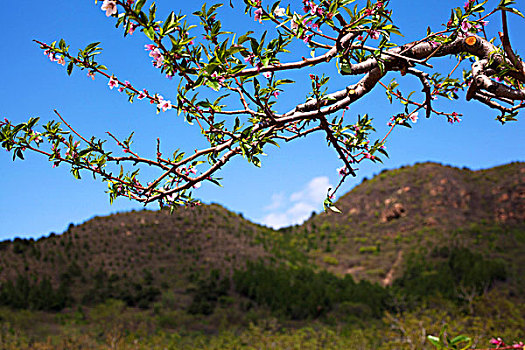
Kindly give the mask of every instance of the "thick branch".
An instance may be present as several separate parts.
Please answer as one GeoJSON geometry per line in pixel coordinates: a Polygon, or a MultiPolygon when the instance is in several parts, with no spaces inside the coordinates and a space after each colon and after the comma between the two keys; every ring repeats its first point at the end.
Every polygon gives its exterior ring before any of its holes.
{"type": "Polygon", "coordinates": [[[509,37],[507,24],[506,11],[501,11],[502,15],[502,26],[503,32],[499,32],[500,39],[504,48],[505,52],[515,68],[519,71],[517,73],[519,81],[525,82],[525,68],[522,62],[515,55],[511,45],[509,37]]]}
{"type": "MultiPolygon", "coordinates": [[[[338,54],[338,48],[335,44],[329,51],[324,54],[320,56],[296,62],[275,64],[270,66],[258,68],[254,68],[246,69],[234,75],[237,76],[244,76],[257,74],[267,72],[271,72],[294,69],[298,69],[303,68],[308,66],[312,66],[324,62],[328,62],[338,54]]],[[[348,47],[348,43],[352,41],[357,35],[356,33],[350,33],[345,35],[344,35],[340,42],[341,47],[348,47]]]]}

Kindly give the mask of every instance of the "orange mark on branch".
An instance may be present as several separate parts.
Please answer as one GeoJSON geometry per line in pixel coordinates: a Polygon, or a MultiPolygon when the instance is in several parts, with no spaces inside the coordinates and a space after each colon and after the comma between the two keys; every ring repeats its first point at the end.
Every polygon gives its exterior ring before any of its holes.
{"type": "Polygon", "coordinates": [[[465,41],[467,45],[471,46],[475,45],[477,41],[476,37],[472,36],[470,36],[466,38],[465,41]]]}

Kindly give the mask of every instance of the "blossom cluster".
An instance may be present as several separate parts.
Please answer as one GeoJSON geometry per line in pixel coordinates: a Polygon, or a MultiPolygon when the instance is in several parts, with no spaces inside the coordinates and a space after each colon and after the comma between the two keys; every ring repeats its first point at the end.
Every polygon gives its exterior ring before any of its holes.
{"type": "Polygon", "coordinates": [[[116,1],[112,0],[104,0],[103,5],[102,3],[101,9],[106,12],[106,16],[108,16],[109,17],[117,14],[117,5],[116,1]]]}
{"type": "Polygon", "coordinates": [[[150,52],[149,56],[153,58],[153,66],[157,68],[161,68],[164,62],[164,57],[161,52],[159,48],[153,44],[146,44],[145,46],[145,50],[150,52]]]}
{"type": "Polygon", "coordinates": [[[57,57],[56,53],[48,49],[44,51],[44,55],[48,56],[49,59],[53,62],[57,62],[57,63],[62,65],[63,67],[65,64],[65,59],[63,55],[62,55],[59,57],[57,57]]]}
{"type": "Polygon", "coordinates": [[[366,8],[364,12],[365,16],[370,16],[374,14],[375,14],[376,11],[384,6],[384,3],[381,1],[374,5],[374,7],[370,8],[371,7],[366,8]]]}
{"type": "MultiPolygon", "coordinates": [[[[158,94],[153,97],[151,97],[146,89],[142,89],[144,90],[138,92],[137,99],[141,100],[145,98],[149,98],[151,103],[157,105],[157,109],[160,111],[166,112],[167,110],[172,109],[173,106],[170,100],[165,100],[163,96],[158,94]]],[[[122,85],[115,76],[111,76],[109,79],[108,85],[111,90],[115,87],[118,87],[118,91],[122,92],[127,89],[132,90],[133,88],[130,82],[126,80],[122,85]]],[[[134,91],[130,93],[134,95],[134,91]]]]}
{"type": "Polygon", "coordinates": [[[450,116],[447,116],[447,118],[448,122],[452,124],[456,122],[460,123],[459,122],[462,120],[459,118],[459,114],[457,112],[453,112],[450,116]]]}
{"type": "Polygon", "coordinates": [[[316,15],[316,14],[320,16],[324,14],[324,9],[320,6],[316,5],[313,1],[303,0],[303,8],[304,12],[309,13],[312,15],[316,15]]]}
{"type": "Polygon", "coordinates": [[[416,123],[418,120],[418,112],[413,112],[406,116],[402,113],[391,117],[388,123],[387,122],[387,126],[391,127],[395,125],[399,125],[404,124],[409,119],[412,123],[416,123]]]}
{"type": "MultiPolygon", "coordinates": [[[[494,345],[498,348],[506,347],[508,346],[502,339],[498,337],[499,338],[493,338],[490,340],[490,344],[494,345]]],[[[520,343],[515,343],[510,347],[517,349],[525,349],[525,344],[522,342],[518,342],[520,343]]]]}
{"type": "MultiPolygon", "coordinates": [[[[164,100],[163,96],[159,95],[155,95],[158,109],[163,111],[164,112],[172,108],[172,105],[170,100],[164,100]]],[[[151,103],[155,103],[155,100],[151,100],[151,103]]]]}
{"type": "MultiPolygon", "coordinates": [[[[317,16],[321,16],[326,15],[327,18],[332,18],[333,14],[328,12],[320,5],[316,5],[314,1],[306,0],[302,0],[305,15],[302,19],[298,21],[295,14],[290,21],[290,28],[292,32],[297,33],[299,28],[303,27],[311,31],[317,31],[322,34],[322,32],[319,27],[320,25],[320,20],[313,22],[309,20],[308,15],[317,16]]],[[[262,24],[262,20],[264,13],[262,7],[260,7],[260,3],[258,3],[258,7],[254,14],[254,20],[262,24]]],[[[276,17],[282,17],[286,16],[286,9],[278,6],[273,10],[273,15],[276,17]]],[[[315,33],[310,34],[302,33],[300,37],[305,43],[309,43],[314,34],[315,33]]]]}

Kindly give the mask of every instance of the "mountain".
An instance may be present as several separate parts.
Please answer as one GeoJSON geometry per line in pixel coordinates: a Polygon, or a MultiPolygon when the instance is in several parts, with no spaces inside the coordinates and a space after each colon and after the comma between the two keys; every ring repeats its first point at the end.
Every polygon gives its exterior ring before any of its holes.
{"type": "MultiPolygon", "coordinates": [[[[416,248],[430,250],[436,246],[453,244],[473,246],[484,251],[488,241],[498,239],[502,232],[523,229],[525,222],[525,163],[518,162],[483,170],[473,171],[466,168],[461,169],[434,163],[422,163],[393,170],[386,170],[369,180],[365,180],[348,193],[342,196],[335,204],[343,214],[331,212],[313,216],[301,226],[284,229],[287,233],[296,237],[319,265],[340,274],[350,274],[359,279],[366,279],[389,284],[399,275],[403,255],[416,248]]],[[[498,244],[509,243],[500,249],[515,250],[517,246],[512,238],[498,244]]],[[[511,256],[510,250],[497,255],[511,256]]]]}
{"type": "Polygon", "coordinates": [[[142,285],[151,285],[156,291],[171,288],[184,293],[188,286],[188,279],[195,281],[206,275],[213,269],[230,274],[234,267],[251,259],[263,258],[268,255],[261,244],[255,242],[257,237],[268,230],[252,223],[218,205],[213,204],[175,210],[172,215],[167,211],[139,211],[117,214],[105,217],[96,217],[78,226],[71,224],[65,233],[58,235],[52,234],[39,240],[17,239],[0,243],[0,281],[15,281],[21,274],[37,281],[47,276],[55,287],[62,282],[67,285],[75,301],[83,300],[88,303],[96,303],[107,296],[116,297],[142,285]],[[97,295],[106,291],[106,295],[97,295]]]}
{"type": "MultiPolygon", "coordinates": [[[[0,278],[4,299],[15,306],[60,309],[67,305],[95,305],[109,298],[120,299],[132,306],[147,307],[166,291],[174,292],[177,308],[187,308],[202,299],[217,301],[221,295],[236,295],[230,281],[235,269],[244,269],[247,262],[260,260],[298,267],[305,266],[316,271],[325,269],[342,278],[349,275],[358,280],[377,282],[384,286],[390,285],[405,273],[407,264],[418,256],[423,259],[449,257],[439,252],[468,248],[486,258],[504,262],[509,267],[505,277],[516,295],[525,285],[525,259],[522,253],[525,243],[525,163],[518,162],[484,170],[474,171],[431,163],[425,163],[382,172],[370,180],[366,180],[334,203],[343,213],[325,213],[313,216],[302,225],[275,230],[252,223],[216,204],[180,209],[171,214],[166,211],[138,211],[94,218],[78,226],[71,225],[65,233],[34,240],[16,240],[0,242],[0,278]],[[35,302],[44,294],[53,302],[41,304],[35,302]],[[203,290],[211,290],[206,297],[198,293],[203,290]]],[[[200,303],[196,310],[208,310],[200,303]]]]}

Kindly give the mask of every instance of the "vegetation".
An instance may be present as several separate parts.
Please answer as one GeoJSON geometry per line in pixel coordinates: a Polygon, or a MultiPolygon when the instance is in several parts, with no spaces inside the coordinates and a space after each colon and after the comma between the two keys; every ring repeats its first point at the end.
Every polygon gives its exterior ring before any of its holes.
{"type": "Polygon", "coordinates": [[[276,231],[253,224],[217,205],[204,206],[172,213],[144,211],[95,218],[81,225],[71,225],[65,233],[34,240],[17,240],[0,242],[0,347],[7,349],[132,349],[195,348],[224,349],[281,347],[367,349],[432,349],[428,336],[438,337],[445,323],[449,326],[443,337],[467,333],[474,347],[488,347],[492,337],[501,337],[507,345],[525,339],[525,279],[525,228],[520,221],[522,198],[505,195],[522,185],[523,164],[517,163],[484,171],[472,172],[427,163],[384,173],[360,185],[336,204],[346,211],[338,217],[328,214],[313,215],[305,224],[276,231]],[[359,224],[353,216],[352,209],[365,199],[366,191],[380,203],[378,212],[388,211],[391,198],[404,205],[407,214],[386,222],[373,213],[359,224]],[[485,197],[483,206],[471,205],[467,220],[458,215],[454,204],[467,195],[485,197]],[[427,210],[455,218],[430,224],[420,217],[427,210]],[[440,205],[424,195],[433,191],[439,196],[440,205]],[[375,251],[359,254],[361,248],[373,247],[375,251]],[[444,185],[443,179],[456,184],[449,189],[444,185]],[[467,187],[475,181],[476,195],[467,187]],[[413,179],[428,178],[416,186],[413,179]]]}
{"type": "Polygon", "coordinates": [[[290,268],[282,266],[273,267],[265,265],[261,262],[252,263],[248,262],[245,270],[238,270],[234,272],[233,279],[236,289],[240,294],[253,300],[260,305],[268,306],[277,315],[292,319],[306,319],[318,318],[336,308],[346,307],[351,314],[359,313],[358,317],[364,318],[371,317],[381,317],[383,311],[387,308],[389,296],[387,291],[378,285],[365,281],[355,282],[350,274],[341,279],[326,271],[316,273],[311,269],[306,267],[298,268],[290,268]]]}
{"type": "Polygon", "coordinates": [[[67,285],[63,283],[56,289],[53,288],[49,278],[45,276],[38,282],[31,282],[28,276],[18,275],[15,281],[8,280],[0,286],[0,305],[8,306],[17,309],[45,310],[46,311],[60,311],[70,302],[70,298],[67,285]]]}
{"type": "Polygon", "coordinates": [[[507,276],[505,263],[498,259],[484,259],[481,254],[472,252],[467,248],[450,247],[444,246],[433,250],[432,255],[440,260],[436,261],[429,260],[427,256],[417,254],[408,258],[402,276],[395,281],[394,286],[401,288],[404,295],[421,298],[433,295],[439,295],[450,300],[458,300],[471,294],[474,298],[492,287],[496,281],[504,281],[507,276]]]}

